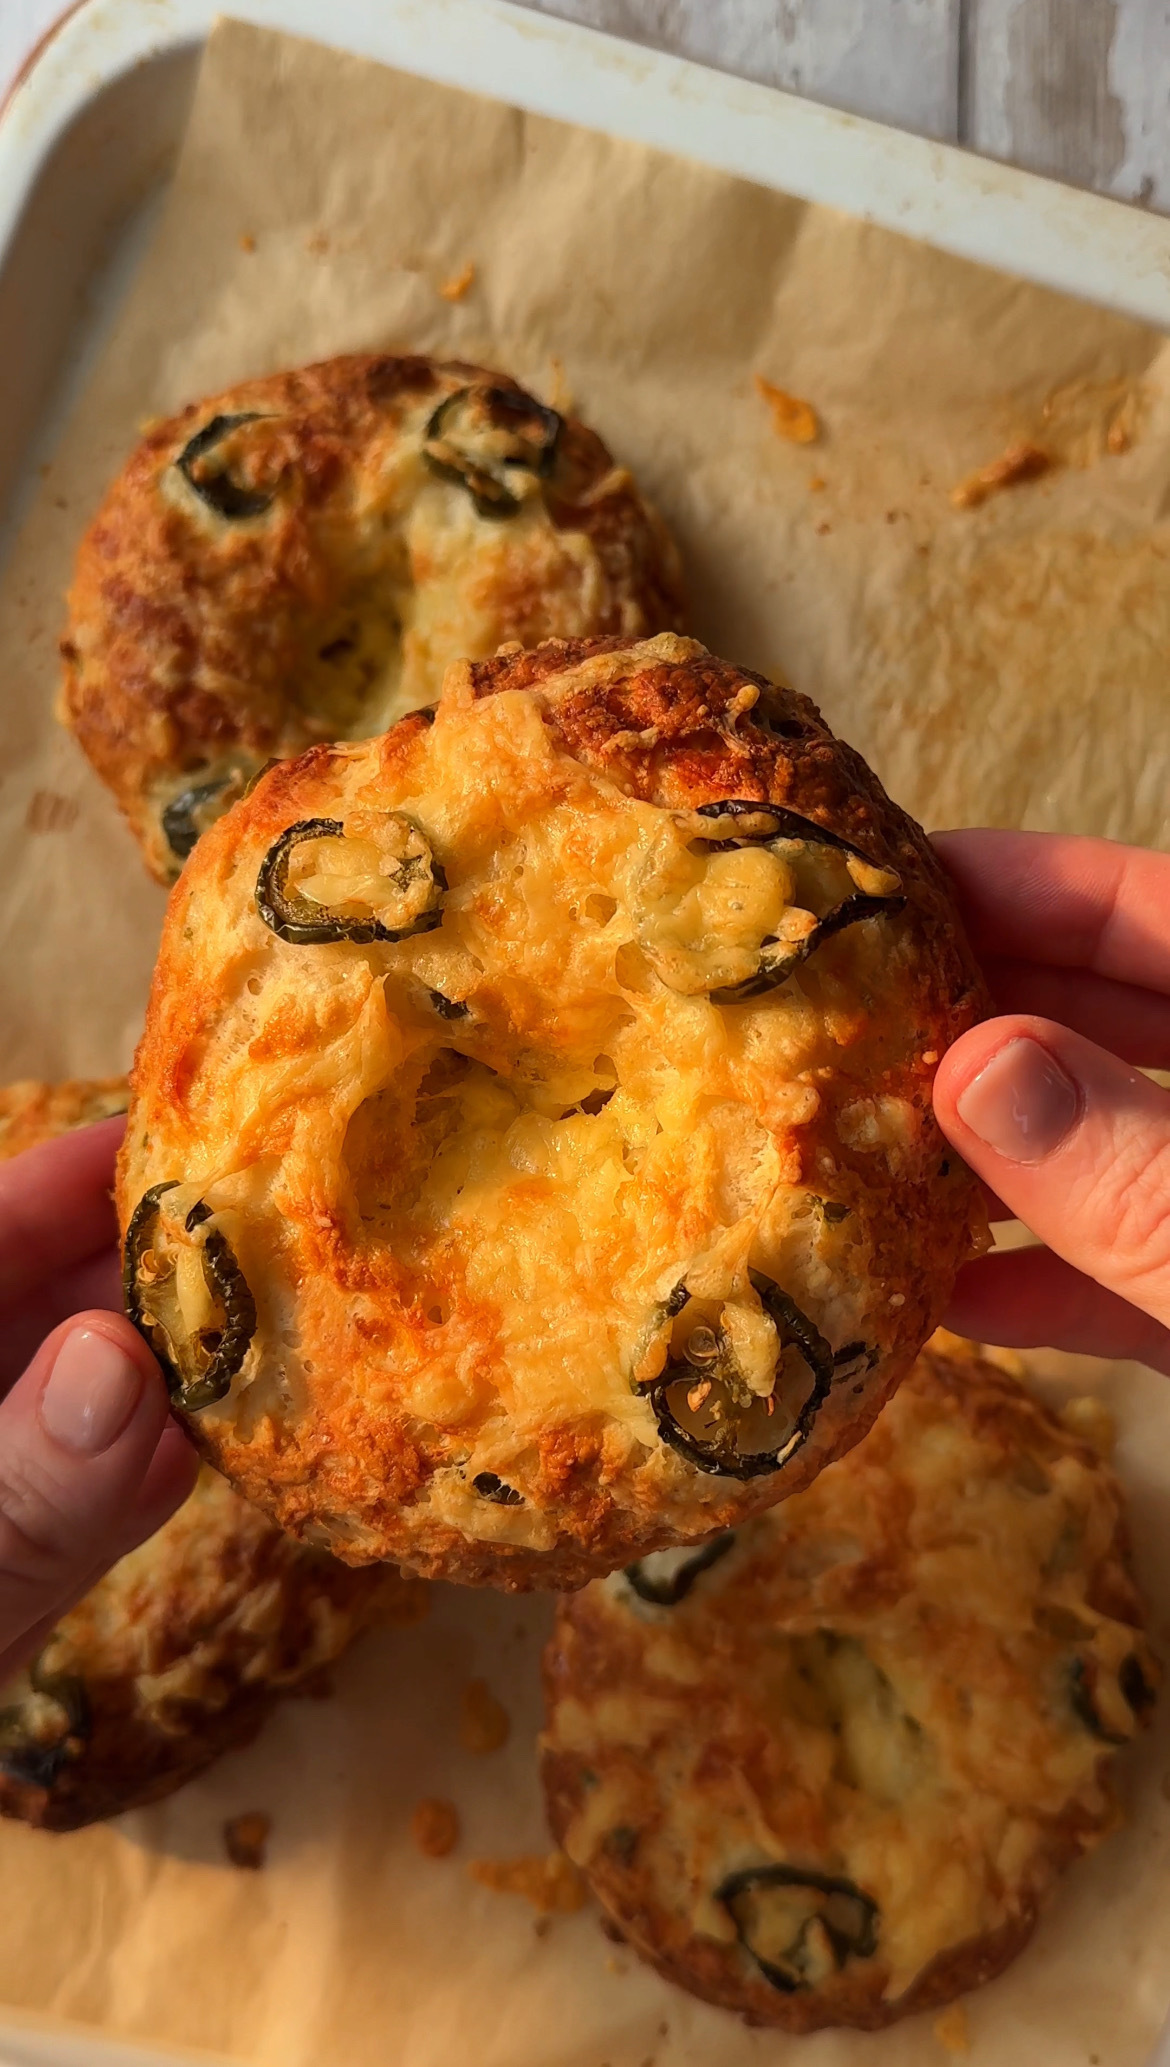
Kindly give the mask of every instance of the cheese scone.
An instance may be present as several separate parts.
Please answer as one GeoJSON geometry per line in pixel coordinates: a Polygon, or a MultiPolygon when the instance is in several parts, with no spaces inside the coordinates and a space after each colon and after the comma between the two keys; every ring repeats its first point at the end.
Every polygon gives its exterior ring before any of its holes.
{"type": "Polygon", "coordinates": [[[1121,1489],[1109,1465],[1006,1374],[952,1339],[926,1351],[863,1443],[793,1500],[692,1552],[658,1554],[562,1603],[547,1654],[543,1782],[552,1829],[624,1936],[668,1978],[706,2000],[796,2033],[836,2024],[874,2028],[946,2001],[999,1973],[1025,1946],[1053,1882],[1116,1822],[1109,1767],[1148,1717],[1158,1680],[1131,1571],[1121,1489]]]}
{"type": "Polygon", "coordinates": [[[433,701],[450,660],[492,654],[502,640],[618,633],[644,635],[681,624],[678,556],[659,518],[592,430],[536,401],[504,373],[425,357],[350,356],[242,383],[152,427],[112,485],[82,542],[68,605],[61,715],[123,810],[157,879],[171,881],[197,839],[269,757],[294,755],[317,740],[374,735],[407,711],[433,701]]]}
{"type": "MultiPolygon", "coordinates": [[[[206,1465],[191,1496],[161,1530],[115,1565],[53,1629],[30,1666],[0,1692],[0,1812],[53,1830],[71,1829],[169,1794],[227,1749],[252,1737],[278,1696],[310,1681],[341,1655],[358,1631],[375,1621],[406,1622],[426,1612],[427,1588],[390,1567],[359,1572],[293,1542],[206,1465]]],[[[125,1077],[52,1083],[27,1079],[0,1087],[0,1160],[126,1108],[129,1093],[125,1077]]]]}
{"type": "Polygon", "coordinates": [[[161,1530],[118,1562],[54,1628],[30,1667],[0,1691],[0,1812],[50,1830],[68,1830],[145,1804],[173,1792],[228,1749],[252,1738],[279,1696],[313,1683],[371,1623],[416,1621],[428,1605],[425,1586],[390,1567],[358,1571],[295,1543],[237,1495],[221,1476],[204,1464],[193,1493],[161,1530]]]}
{"type": "Polygon", "coordinates": [[[568,1587],[666,1543],[702,1537],[796,1490],[864,1432],[936,1323],[982,1223],[978,1188],[935,1126],[929,1093],[939,1055],[980,1013],[984,996],[944,876],[925,838],[803,697],[713,658],[692,640],[552,643],[451,669],[438,707],[363,745],[322,746],[275,768],[202,839],[171,899],[139,1054],[118,1183],[128,1310],[169,1368],[174,1402],[206,1454],[287,1527],[355,1561],[385,1557],[469,1584],[568,1587]]]}
{"type": "Polygon", "coordinates": [[[126,1111],[129,1100],[128,1080],[122,1077],[54,1082],[25,1078],[0,1087],[0,1160],[8,1159],[47,1139],[126,1111]]]}

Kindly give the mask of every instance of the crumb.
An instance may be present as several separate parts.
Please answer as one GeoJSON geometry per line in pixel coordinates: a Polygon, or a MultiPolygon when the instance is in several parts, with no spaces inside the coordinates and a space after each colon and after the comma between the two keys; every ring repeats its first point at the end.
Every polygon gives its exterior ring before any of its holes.
{"type": "Polygon", "coordinates": [[[790,443],[809,444],[817,440],[820,429],[818,418],[811,404],[786,392],[756,373],[754,383],[758,394],[771,410],[773,430],[790,443]]]}
{"type": "Polygon", "coordinates": [[[627,1964],[610,1954],[605,1960],[606,1972],[618,1977],[624,1976],[628,1971],[627,1964]]]}
{"type": "Polygon", "coordinates": [[[51,463],[46,461],[39,465],[37,470],[41,479],[47,479],[51,472],[51,463]]]}
{"type": "Polygon", "coordinates": [[[271,1817],[262,1812],[246,1812],[226,1820],[223,1826],[223,1838],[229,1860],[235,1866],[249,1870],[259,1870],[266,1864],[266,1848],[272,1825],[271,1817]]]}
{"type": "Polygon", "coordinates": [[[442,298],[452,303],[457,303],[465,297],[476,279],[476,265],[469,260],[459,272],[440,284],[438,291],[442,298]]]}
{"type": "Polygon", "coordinates": [[[905,513],[895,508],[887,510],[885,514],[885,520],[888,525],[897,522],[905,513]]]}
{"type": "Polygon", "coordinates": [[[566,374],[563,362],[557,355],[550,355],[550,362],[552,370],[552,379],[549,395],[550,406],[559,414],[564,415],[572,413],[575,399],[566,374]]]}
{"type": "Polygon", "coordinates": [[[569,1859],[561,1851],[543,1856],[523,1856],[506,1859],[483,1859],[469,1862],[468,1872],[479,1884],[496,1892],[519,1895],[533,1904],[542,1915],[574,1913],[584,1906],[587,1897],[583,1879],[569,1859]]]}
{"type": "Polygon", "coordinates": [[[510,1734],[510,1717],[481,1678],[469,1682],[463,1692],[459,1734],[462,1747],[471,1753],[486,1754],[501,1748],[510,1734]]]}
{"type": "Polygon", "coordinates": [[[36,790],[30,799],[25,816],[25,829],[35,834],[68,830],[78,818],[79,806],[75,800],[48,790],[36,790]]]}
{"type": "Polygon", "coordinates": [[[827,535],[831,532],[832,528],[830,523],[823,521],[814,527],[816,535],[821,536],[827,535]]]}
{"type": "Polygon", "coordinates": [[[600,1928],[604,1936],[613,1943],[621,1945],[627,1942],[625,1934],[613,1919],[603,1911],[599,1919],[600,1928]]]}
{"type": "Polygon", "coordinates": [[[458,1814],[453,1804],[445,1799],[429,1798],[421,1801],[414,1810],[410,1826],[412,1839],[420,1852],[428,1858],[441,1858],[447,1856],[457,1844],[460,1832],[458,1814]]]}
{"type": "Polygon", "coordinates": [[[932,2028],[934,2035],[947,2052],[953,2055],[962,2055],[970,2052],[970,2037],[966,2010],[963,2002],[956,2002],[940,2014],[935,2020],[932,2028]]]}
{"type": "Polygon", "coordinates": [[[1010,448],[998,458],[977,471],[950,491],[950,501],[954,507],[962,509],[977,507],[990,497],[1006,488],[1035,479],[1050,470],[1054,462],[1047,452],[1030,443],[1021,443],[1010,448]]]}
{"type": "Polygon", "coordinates": [[[552,1927],[552,1918],[547,1915],[539,1915],[534,1919],[532,1927],[534,1936],[541,1940],[547,1937],[552,1927]]]}
{"type": "Polygon", "coordinates": [[[238,241],[241,252],[248,254],[254,253],[256,249],[256,238],[251,232],[243,232],[239,237],[238,241]]]}
{"type": "Polygon", "coordinates": [[[930,541],[925,541],[917,544],[915,549],[918,555],[924,557],[929,556],[931,549],[931,545],[930,541]]]}
{"type": "Polygon", "coordinates": [[[329,238],[323,231],[318,230],[311,233],[306,240],[306,247],[312,256],[325,256],[329,250],[329,238]]]}
{"type": "Polygon", "coordinates": [[[825,477],[818,475],[809,476],[808,485],[809,492],[820,492],[824,490],[827,484],[825,477]]]}
{"type": "Polygon", "coordinates": [[[668,2022],[664,2020],[657,2026],[657,2036],[661,2039],[666,2039],[669,2035],[669,2026],[668,2022]]]}
{"type": "Polygon", "coordinates": [[[63,511],[67,510],[69,506],[68,502],[65,498],[58,496],[53,499],[53,506],[58,509],[63,511]]]}
{"type": "Polygon", "coordinates": [[[1111,1457],[1117,1441],[1117,1429],[1113,1415],[1103,1401],[1092,1396],[1081,1396],[1069,1400],[1060,1408],[1058,1417],[1065,1428],[1084,1442],[1106,1461],[1111,1457]]]}

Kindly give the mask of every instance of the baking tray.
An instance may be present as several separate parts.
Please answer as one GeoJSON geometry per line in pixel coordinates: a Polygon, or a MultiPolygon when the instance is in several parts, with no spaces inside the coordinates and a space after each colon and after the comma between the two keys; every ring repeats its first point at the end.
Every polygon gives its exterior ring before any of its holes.
{"type": "MultiPolygon", "coordinates": [[[[301,35],[435,80],[682,155],[808,200],[828,204],[936,246],[1170,330],[1170,221],[508,4],[508,0],[328,0],[241,0],[230,11],[254,25],[301,35]]],[[[177,154],[203,45],[216,13],[212,0],[81,0],[31,58],[0,110],[0,562],[20,521],[30,485],[92,363],[135,265],[177,154]]],[[[175,2067],[203,2056],[110,2043],[82,2030],[9,2016],[0,2023],[0,2067],[175,2067]]],[[[1170,2067],[1169,2032],[1150,2067],[1170,2067]]]]}

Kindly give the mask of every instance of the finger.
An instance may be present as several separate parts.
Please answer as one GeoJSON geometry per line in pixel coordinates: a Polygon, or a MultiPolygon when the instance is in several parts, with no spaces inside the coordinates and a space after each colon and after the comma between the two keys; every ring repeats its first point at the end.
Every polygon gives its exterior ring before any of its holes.
{"type": "Polygon", "coordinates": [[[26,1367],[47,1334],[62,1321],[88,1309],[122,1310],[120,1259],[115,1251],[105,1250],[53,1276],[4,1314],[0,1335],[0,1396],[6,1391],[26,1367]]]}
{"type": "Polygon", "coordinates": [[[998,1013],[1020,1013],[1052,1019],[1103,1045],[1123,1060],[1143,1068],[1170,1069],[1170,998],[1138,986],[1122,983],[1084,971],[1071,971],[1008,958],[990,957],[984,959],[984,970],[998,1013]]]}
{"type": "Polygon", "coordinates": [[[169,1414],[166,1390],[157,1365],[135,1330],[120,1316],[93,1311],[64,1324],[45,1341],[27,1371],[0,1405],[0,1646],[20,1645],[47,1615],[55,1615],[92,1571],[122,1549],[169,1414]]]}
{"type": "Polygon", "coordinates": [[[959,1277],[944,1324],[955,1332],[977,1340],[1017,1348],[1046,1347],[1109,1358],[1133,1359],[1170,1375],[1170,1331],[1115,1294],[1104,1289],[1047,1249],[1033,1248],[991,1255],[965,1267],[959,1277]]]}
{"type": "Polygon", "coordinates": [[[1165,1325],[1170,1323],[1170,1094],[1083,1037],[1050,1021],[1012,1015],[971,1028],[943,1057],[934,1084],[935,1113],[944,1132],[978,1175],[1045,1245],[1081,1272],[1165,1325]]]}
{"type": "Polygon", "coordinates": [[[64,1616],[91,1591],[111,1566],[160,1529],[191,1492],[199,1463],[183,1432],[174,1421],[167,1422],[138,1497],[119,1527],[117,1538],[106,1546],[105,1554],[75,1580],[67,1595],[16,1642],[0,1652],[0,1686],[38,1651],[64,1616]]]}
{"type": "Polygon", "coordinates": [[[1103,977],[1170,994],[1170,935],[1164,917],[1170,906],[1170,856],[1094,838],[982,830],[942,833],[933,837],[941,858],[955,882],[973,946],[980,955],[1000,955],[1057,966],[1084,969],[1103,977]]]}
{"type": "Polygon", "coordinates": [[[54,1274],[117,1242],[117,1229],[111,1195],[115,1156],[126,1122],[120,1115],[39,1144],[0,1166],[0,1311],[54,1274]]]}

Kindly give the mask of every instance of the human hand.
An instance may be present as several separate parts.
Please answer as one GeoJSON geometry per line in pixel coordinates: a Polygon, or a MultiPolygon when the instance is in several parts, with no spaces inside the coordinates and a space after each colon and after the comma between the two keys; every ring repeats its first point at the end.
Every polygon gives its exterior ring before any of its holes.
{"type": "Polygon", "coordinates": [[[942,833],[935,845],[954,880],[975,951],[983,963],[1000,1016],[971,1029],[944,1055],[933,1095],[939,1125],[991,1192],[992,1219],[1016,1216],[1047,1246],[984,1257],[962,1271],[946,1324],[969,1337],[1019,1347],[1044,1346],[1138,1360],[1170,1374],[1170,1095],[1139,1073],[1139,1068],[1170,1068],[1170,856],[1096,839],[990,831],[942,833]]]}
{"type": "Polygon", "coordinates": [[[190,1446],[169,1416],[165,1384],[149,1348],[122,1314],[114,1211],[110,1196],[114,1158],[124,1123],[120,1116],[46,1142],[0,1165],[0,1684],[33,1654],[56,1621],[112,1563],[160,1525],[192,1488],[196,1465],[190,1446]]]}

